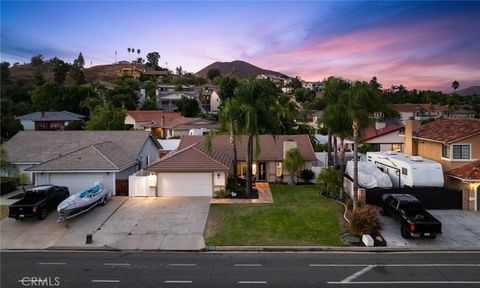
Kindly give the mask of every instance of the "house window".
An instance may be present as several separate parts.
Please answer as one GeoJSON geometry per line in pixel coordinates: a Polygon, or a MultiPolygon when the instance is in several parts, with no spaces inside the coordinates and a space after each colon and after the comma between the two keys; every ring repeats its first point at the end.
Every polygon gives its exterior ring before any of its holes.
{"type": "Polygon", "coordinates": [[[450,146],[446,144],[442,144],[442,157],[445,158],[450,158],[450,146]]]}
{"type": "Polygon", "coordinates": [[[453,159],[470,159],[470,145],[452,145],[453,147],[452,152],[453,150],[453,159]]]}
{"type": "Polygon", "coordinates": [[[146,160],[146,165],[147,167],[150,163],[150,155],[147,155],[146,160]]]}
{"type": "Polygon", "coordinates": [[[408,171],[407,168],[402,168],[402,174],[404,175],[408,175],[408,171]]]}
{"type": "Polygon", "coordinates": [[[276,162],[276,175],[277,177],[281,177],[283,174],[283,163],[281,162],[276,162]]]}
{"type": "Polygon", "coordinates": [[[401,152],[402,149],[401,144],[392,144],[392,151],[401,152]]]}

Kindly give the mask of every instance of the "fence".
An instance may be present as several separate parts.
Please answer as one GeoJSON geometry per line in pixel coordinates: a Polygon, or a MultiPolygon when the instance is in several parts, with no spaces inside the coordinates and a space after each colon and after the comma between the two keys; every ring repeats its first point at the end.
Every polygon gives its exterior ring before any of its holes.
{"type": "Polygon", "coordinates": [[[129,190],[129,196],[141,196],[145,197],[152,196],[156,196],[155,189],[154,187],[150,187],[150,176],[149,176],[147,171],[143,170],[141,170],[136,173],[132,175],[130,175],[128,180],[129,190]]]}

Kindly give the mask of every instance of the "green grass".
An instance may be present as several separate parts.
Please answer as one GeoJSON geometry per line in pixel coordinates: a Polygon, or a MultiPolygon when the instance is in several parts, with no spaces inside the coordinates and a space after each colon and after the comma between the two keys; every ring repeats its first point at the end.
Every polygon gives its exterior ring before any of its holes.
{"type": "Polygon", "coordinates": [[[8,205],[0,205],[0,220],[6,217],[7,215],[8,217],[8,205]]]}
{"type": "Polygon", "coordinates": [[[340,239],[343,207],[339,204],[331,200],[319,196],[319,188],[315,186],[292,186],[271,184],[270,187],[272,191],[274,204],[212,204],[210,210],[205,233],[205,240],[208,245],[239,245],[243,246],[250,245],[314,245],[345,246],[340,239]]]}

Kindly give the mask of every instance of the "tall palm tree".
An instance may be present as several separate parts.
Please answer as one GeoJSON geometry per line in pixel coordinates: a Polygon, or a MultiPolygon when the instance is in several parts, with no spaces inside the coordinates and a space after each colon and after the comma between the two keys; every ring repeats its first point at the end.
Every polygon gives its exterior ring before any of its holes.
{"type": "Polygon", "coordinates": [[[137,49],[137,54],[140,54],[141,52],[141,50],[139,49],[137,49]]]}
{"type": "Polygon", "coordinates": [[[456,94],[456,89],[458,89],[460,85],[458,81],[456,80],[452,82],[452,87],[454,90],[454,94],[456,94]]]}
{"type": "Polygon", "coordinates": [[[131,52],[131,48],[127,48],[128,53],[130,54],[131,52]]]}

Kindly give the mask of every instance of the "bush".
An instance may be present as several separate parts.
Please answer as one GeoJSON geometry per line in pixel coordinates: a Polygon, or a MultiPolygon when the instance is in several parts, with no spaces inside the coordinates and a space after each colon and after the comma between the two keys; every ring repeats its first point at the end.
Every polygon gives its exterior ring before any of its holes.
{"type": "Polygon", "coordinates": [[[226,190],[225,189],[221,189],[221,190],[216,191],[216,197],[219,198],[228,198],[230,193],[226,190]]]}
{"type": "Polygon", "coordinates": [[[303,169],[305,170],[301,170],[300,174],[300,178],[301,178],[306,182],[311,182],[311,180],[313,180],[315,176],[315,174],[312,170],[308,169],[303,169]]]}
{"type": "MultiPolygon", "coordinates": [[[[348,210],[351,211],[353,210],[353,200],[350,198],[348,198],[345,203],[345,206],[346,204],[348,210]]],[[[362,201],[357,201],[357,206],[358,208],[363,207],[365,203],[362,201]]]]}
{"type": "Polygon", "coordinates": [[[351,213],[350,226],[350,232],[354,235],[360,237],[364,234],[368,234],[373,236],[377,236],[382,226],[382,224],[379,219],[378,214],[378,207],[370,205],[366,205],[358,208],[351,213]]]}
{"type": "Polygon", "coordinates": [[[11,192],[16,190],[18,185],[18,182],[16,178],[10,177],[0,177],[0,195],[3,195],[11,192]]]}
{"type": "Polygon", "coordinates": [[[322,169],[321,173],[318,175],[317,180],[317,185],[319,185],[323,191],[325,196],[335,199],[339,198],[340,186],[340,172],[333,167],[327,167],[329,168],[322,169]]]}

